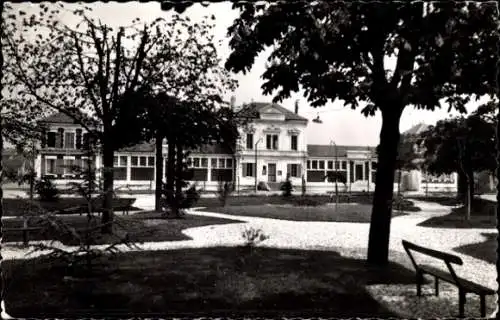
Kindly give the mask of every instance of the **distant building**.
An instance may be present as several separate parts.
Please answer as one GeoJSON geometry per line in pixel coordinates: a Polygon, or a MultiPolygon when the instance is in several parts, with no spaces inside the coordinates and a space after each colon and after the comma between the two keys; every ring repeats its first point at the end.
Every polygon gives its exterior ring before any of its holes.
{"type": "MultiPolygon", "coordinates": [[[[300,188],[303,177],[306,182],[308,191],[324,192],[332,190],[332,183],[324,179],[329,171],[344,171],[348,183],[339,185],[339,190],[364,191],[374,191],[377,160],[375,147],[353,146],[308,144],[306,132],[308,120],[300,115],[297,103],[293,112],[278,104],[259,102],[254,102],[237,107],[233,99],[227,107],[237,108],[241,115],[247,117],[252,121],[243,128],[239,128],[240,137],[233,151],[218,145],[207,145],[197,150],[192,150],[188,160],[192,183],[197,183],[199,187],[207,191],[217,190],[220,181],[232,181],[238,190],[253,190],[256,183],[264,182],[273,190],[279,190],[279,186],[289,177],[296,188],[300,188]]],[[[47,118],[41,123],[45,128],[46,132],[40,146],[35,167],[38,177],[47,176],[53,178],[55,183],[63,185],[80,179],[71,168],[75,166],[85,167],[89,163],[85,146],[88,140],[86,131],[68,116],[58,113],[47,118]]],[[[144,143],[116,151],[114,157],[114,175],[116,188],[155,189],[155,154],[154,143],[144,143]]],[[[102,156],[98,153],[89,160],[98,169],[102,167],[102,156]]],[[[167,157],[167,145],[163,144],[164,169],[167,157]]],[[[420,182],[417,189],[423,190],[420,182]]]]}

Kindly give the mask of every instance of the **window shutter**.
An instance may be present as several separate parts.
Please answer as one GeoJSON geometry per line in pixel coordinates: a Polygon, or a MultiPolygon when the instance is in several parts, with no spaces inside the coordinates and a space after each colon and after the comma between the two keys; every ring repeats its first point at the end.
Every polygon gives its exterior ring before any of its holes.
{"type": "Polygon", "coordinates": [[[75,140],[76,138],[75,146],[76,144],[76,149],[81,149],[82,147],[82,129],[76,129],[76,137],[75,140]]]}
{"type": "Polygon", "coordinates": [[[56,144],[56,147],[63,148],[64,148],[64,143],[63,145],[64,139],[64,129],[62,128],[58,128],[59,144],[56,144]]]}
{"type": "Polygon", "coordinates": [[[302,168],[301,164],[298,164],[297,167],[297,177],[300,177],[302,173],[302,168]]]}
{"type": "Polygon", "coordinates": [[[44,129],[42,129],[41,140],[41,148],[45,148],[46,146],[47,135],[47,131],[44,129]]]}
{"type": "Polygon", "coordinates": [[[89,148],[89,140],[88,133],[83,133],[82,136],[82,148],[86,150],[90,149],[89,148]]]}
{"type": "Polygon", "coordinates": [[[42,178],[46,173],[46,160],[45,155],[42,154],[41,157],[41,167],[40,169],[42,178]]]}
{"type": "Polygon", "coordinates": [[[56,170],[55,170],[58,177],[62,177],[62,176],[64,172],[64,160],[62,155],[58,155],[57,157],[56,164],[56,170]]]}
{"type": "Polygon", "coordinates": [[[287,164],[287,170],[286,175],[287,177],[289,176],[293,176],[291,175],[292,171],[291,168],[291,164],[287,164]]]}
{"type": "Polygon", "coordinates": [[[242,176],[245,177],[246,177],[247,167],[247,163],[242,163],[242,176]]]}

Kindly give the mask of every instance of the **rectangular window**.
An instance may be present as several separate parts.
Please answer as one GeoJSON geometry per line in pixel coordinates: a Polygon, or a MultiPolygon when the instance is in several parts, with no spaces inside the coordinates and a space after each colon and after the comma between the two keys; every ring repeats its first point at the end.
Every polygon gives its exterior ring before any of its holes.
{"type": "Polygon", "coordinates": [[[319,160],[319,169],[325,169],[325,163],[322,159],[320,162],[319,160]]]}
{"type": "Polygon", "coordinates": [[[65,132],[64,139],[64,148],[69,149],[74,149],[75,147],[75,133],[73,132],[65,132]]]}
{"type": "Polygon", "coordinates": [[[248,133],[246,136],[246,148],[250,150],[253,149],[253,134],[248,133]]]}
{"type": "Polygon", "coordinates": [[[242,173],[243,177],[252,177],[254,176],[255,164],[253,163],[242,163],[242,173]]]}
{"type": "Polygon", "coordinates": [[[217,159],[215,158],[211,158],[211,167],[213,168],[217,168],[217,159]]]}
{"type": "Polygon", "coordinates": [[[118,156],[114,156],[113,159],[113,164],[114,166],[118,166],[119,164],[119,160],[118,156]]]}
{"type": "Polygon", "coordinates": [[[335,169],[338,170],[340,169],[340,163],[341,162],[337,161],[335,163],[335,169]]]}
{"type": "Polygon", "coordinates": [[[199,168],[200,166],[200,158],[196,158],[198,157],[194,158],[193,159],[193,165],[195,168],[199,168]]]}
{"type": "Polygon", "coordinates": [[[333,161],[328,161],[328,163],[327,167],[329,170],[333,169],[333,161]]]}
{"type": "Polygon", "coordinates": [[[278,148],[278,135],[266,135],[266,149],[271,150],[277,150],[278,148]]]}
{"type": "Polygon", "coordinates": [[[291,150],[298,150],[298,139],[297,135],[292,135],[291,138],[291,150]]]}
{"type": "Polygon", "coordinates": [[[139,162],[140,166],[146,166],[146,160],[147,158],[142,156],[140,157],[139,158],[139,162]]]}
{"type": "Polygon", "coordinates": [[[316,160],[312,160],[312,169],[318,169],[318,161],[316,160]]]}
{"type": "Polygon", "coordinates": [[[46,174],[56,175],[57,174],[56,169],[56,159],[46,159],[45,175],[46,174]]]}
{"type": "Polygon", "coordinates": [[[74,173],[75,165],[75,160],[73,159],[64,159],[64,169],[63,174],[66,175],[70,175],[74,173]]]}
{"type": "Polygon", "coordinates": [[[226,168],[232,168],[232,163],[233,163],[232,159],[228,158],[227,160],[226,158],[226,168]]]}
{"type": "Polygon", "coordinates": [[[342,163],[342,169],[345,170],[347,169],[347,162],[345,161],[340,162],[342,163]]]}
{"type": "Polygon", "coordinates": [[[219,163],[218,168],[225,168],[225,159],[219,159],[219,163]]]}
{"type": "Polygon", "coordinates": [[[120,161],[119,165],[123,167],[126,167],[127,166],[128,158],[127,156],[120,156],[119,159],[120,160],[119,163],[120,161]]]}
{"type": "Polygon", "coordinates": [[[299,177],[299,164],[291,164],[290,169],[290,176],[293,177],[299,177]]]}
{"type": "Polygon", "coordinates": [[[136,156],[132,156],[131,159],[131,166],[138,166],[138,157],[136,156]]]}
{"type": "Polygon", "coordinates": [[[47,135],[47,147],[56,147],[56,132],[48,132],[47,135]]]}
{"type": "Polygon", "coordinates": [[[309,160],[307,160],[307,169],[311,169],[311,161],[309,160]]]}
{"type": "Polygon", "coordinates": [[[155,163],[155,157],[148,157],[148,166],[150,167],[154,167],[155,163]]]}
{"type": "Polygon", "coordinates": [[[207,168],[208,166],[208,159],[206,158],[201,158],[201,167],[203,168],[207,168]]]}

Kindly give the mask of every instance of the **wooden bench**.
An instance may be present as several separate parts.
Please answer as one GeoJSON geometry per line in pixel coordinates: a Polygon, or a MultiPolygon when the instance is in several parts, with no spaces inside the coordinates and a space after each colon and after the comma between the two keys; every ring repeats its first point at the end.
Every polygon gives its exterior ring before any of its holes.
{"type": "Polygon", "coordinates": [[[459,291],[459,316],[464,318],[464,308],[466,301],[466,293],[473,293],[479,295],[480,299],[480,307],[481,317],[486,317],[485,295],[493,295],[496,293],[494,290],[468,280],[458,277],[453,268],[452,264],[463,265],[462,259],[458,256],[427,248],[403,240],[402,243],[405,250],[409,256],[412,263],[416,270],[416,276],[417,296],[421,296],[421,286],[423,283],[423,278],[424,274],[428,274],[434,276],[435,280],[435,295],[439,296],[439,279],[455,285],[459,291]],[[411,251],[417,252],[443,261],[446,265],[448,270],[444,271],[431,266],[418,264],[411,253],[411,251]]]}
{"type": "MultiPolygon", "coordinates": [[[[59,211],[59,214],[73,214],[78,213],[82,215],[88,211],[88,206],[89,205],[85,204],[83,205],[79,205],[72,207],[63,209],[59,211]]],[[[123,206],[114,206],[113,209],[116,210],[121,210],[124,215],[129,215],[129,211],[135,201],[135,199],[126,199],[126,201],[122,200],[123,202],[123,206]]],[[[91,206],[92,212],[96,212],[100,214],[103,210],[102,206],[94,204],[91,206]]]]}
{"type": "Polygon", "coordinates": [[[20,228],[3,228],[3,230],[2,231],[6,233],[11,233],[22,232],[23,234],[23,243],[26,247],[29,243],[29,233],[33,231],[39,231],[43,229],[42,227],[24,227],[20,228]]]}

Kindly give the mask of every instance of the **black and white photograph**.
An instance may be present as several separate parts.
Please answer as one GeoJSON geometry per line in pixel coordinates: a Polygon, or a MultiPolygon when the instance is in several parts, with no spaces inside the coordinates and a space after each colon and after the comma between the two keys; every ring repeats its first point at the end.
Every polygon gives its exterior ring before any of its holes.
{"type": "Polygon", "coordinates": [[[276,318],[496,318],[498,314],[498,204],[500,198],[499,11],[497,1],[280,1],[1,2],[0,117],[1,318],[276,318]]]}

